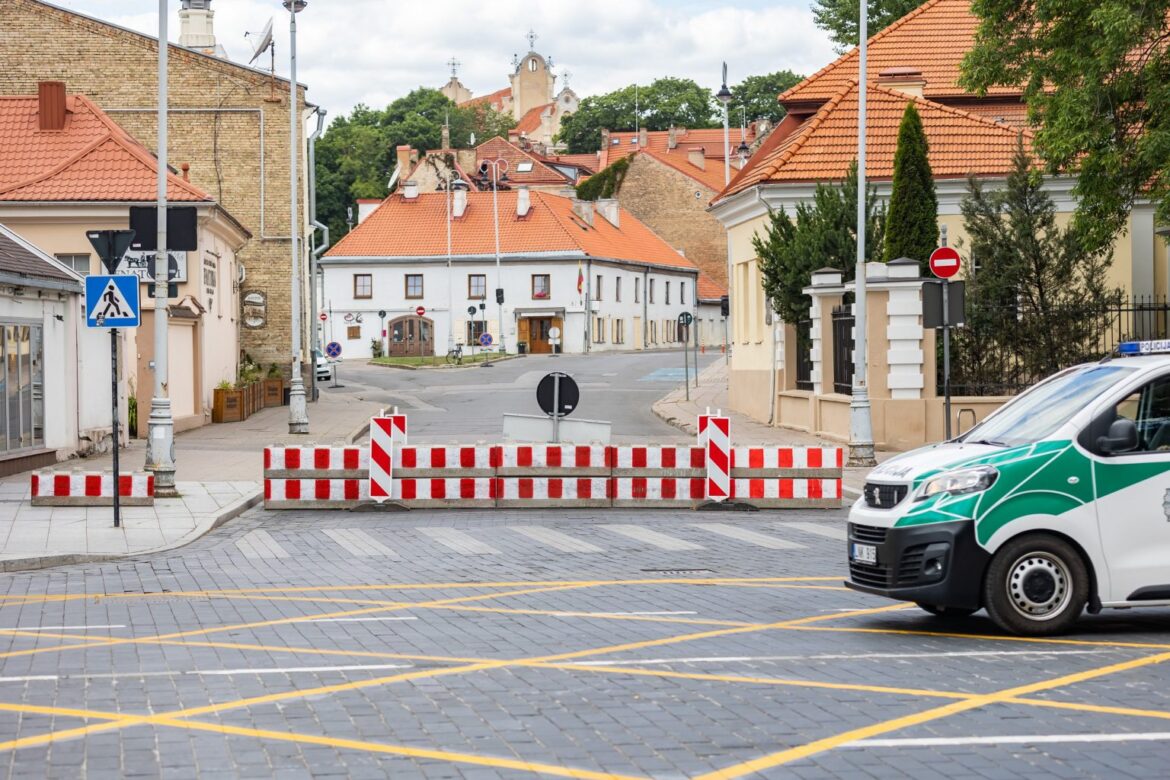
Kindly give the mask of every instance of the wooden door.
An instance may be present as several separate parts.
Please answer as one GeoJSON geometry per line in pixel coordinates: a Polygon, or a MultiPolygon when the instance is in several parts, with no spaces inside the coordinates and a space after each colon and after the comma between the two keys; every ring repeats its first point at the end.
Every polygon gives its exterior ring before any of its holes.
{"type": "Polygon", "coordinates": [[[530,320],[530,350],[535,354],[546,354],[551,353],[552,347],[549,341],[550,335],[550,331],[553,326],[553,320],[550,318],[538,318],[530,320]]]}
{"type": "Polygon", "coordinates": [[[529,352],[535,351],[534,346],[530,338],[530,328],[529,326],[530,320],[526,318],[520,318],[518,322],[518,342],[523,342],[527,343],[529,352]]]}
{"type": "Polygon", "coordinates": [[[388,323],[388,356],[429,356],[434,354],[434,335],[433,322],[429,319],[411,315],[398,318],[388,323]]]}

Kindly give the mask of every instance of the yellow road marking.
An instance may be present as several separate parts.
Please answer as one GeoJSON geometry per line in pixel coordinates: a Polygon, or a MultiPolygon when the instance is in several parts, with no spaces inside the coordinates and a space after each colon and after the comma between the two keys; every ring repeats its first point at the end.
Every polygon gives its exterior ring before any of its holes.
{"type": "Polygon", "coordinates": [[[356,657],[401,660],[427,661],[446,663],[478,663],[491,660],[482,658],[445,656],[354,650],[311,648],[291,646],[277,646],[249,643],[200,641],[196,640],[161,640],[157,644],[170,646],[207,647],[225,649],[234,649],[299,654],[356,657]]]}
{"type": "Polygon", "coordinates": [[[1021,696],[1064,686],[1170,660],[1170,653],[1162,653],[1011,688],[955,702],[920,712],[854,729],[699,776],[693,780],[729,780],[769,769],[830,750],[845,744],[940,719],[995,703],[1001,703],[1021,696]]]}
{"type": "Polygon", "coordinates": [[[577,617],[607,620],[634,621],[679,624],[744,627],[765,625],[756,623],[707,619],[644,615],[623,615],[614,613],[525,609],[495,608],[453,605],[427,607],[427,609],[435,609],[453,611],[563,617],[577,617]]]}
{"type": "Polygon", "coordinates": [[[1058,701],[1028,698],[1012,698],[1003,700],[1002,703],[1019,704],[1102,714],[1108,714],[1135,717],[1144,717],[1170,720],[1170,711],[1153,710],[1084,703],[1058,701]]]}
{"type": "Polygon", "coordinates": [[[857,627],[818,626],[807,628],[793,628],[797,630],[850,633],[862,633],[925,636],[1008,642],[1122,648],[1170,650],[1170,643],[1148,643],[1107,640],[1089,640],[1054,638],[1035,638],[1007,635],[968,634],[957,632],[947,632],[912,629],[886,629],[857,627]]]}

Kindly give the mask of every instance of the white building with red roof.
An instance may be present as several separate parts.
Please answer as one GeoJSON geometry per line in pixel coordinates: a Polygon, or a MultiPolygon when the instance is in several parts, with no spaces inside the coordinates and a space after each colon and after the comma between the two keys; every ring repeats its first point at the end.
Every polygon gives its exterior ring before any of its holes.
{"type": "Polygon", "coordinates": [[[367,356],[384,326],[389,355],[443,355],[456,343],[469,350],[488,332],[495,348],[502,341],[508,352],[550,353],[555,329],[560,332],[559,347],[567,353],[680,347],[696,333],[678,327],[679,316],[686,312],[699,319],[703,343],[719,344],[718,307],[700,306],[696,298],[699,269],[612,199],[592,202],[521,188],[498,192],[499,266],[496,262],[494,193],[456,189],[451,193],[422,193],[409,181],[322,257],[326,339],[342,343],[345,355],[367,356]],[[497,304],[497,290],[503,290],[503,305],[497,304]]]}

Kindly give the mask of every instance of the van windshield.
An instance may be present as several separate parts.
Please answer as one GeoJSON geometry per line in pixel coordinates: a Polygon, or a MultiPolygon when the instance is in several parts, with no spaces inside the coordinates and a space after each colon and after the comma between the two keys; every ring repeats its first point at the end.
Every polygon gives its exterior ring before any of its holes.
{"type": "Polygon", "coordinates": [[[1133,373],[1137,369],[1116,364],[1095,365],[1075,367],[1056,374],[1007,404],[992,416],[963,435],[959,440],[1013,447],[1035,443],[1048,437],[1105,391],[1133,373]]]}

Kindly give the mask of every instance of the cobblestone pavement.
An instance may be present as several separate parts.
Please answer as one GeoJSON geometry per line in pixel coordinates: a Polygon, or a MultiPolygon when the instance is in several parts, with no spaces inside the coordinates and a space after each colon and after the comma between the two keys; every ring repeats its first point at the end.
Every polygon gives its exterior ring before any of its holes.
{"type": "Polygon", "coordinates": [[[254,510],[180,551],[121,561],[8,575],[0,587],[0,774],[12,777],[104,777],[683,778],[857,778],[1162,777],[1170,757],[1170,687],[1164,662],[1170,659],[1170,612],[1132,611],[1085,619],[1074,636],[1044,641],[1005,638],[982,616],[950,621],[842,588],[844,512],[726,513],[585,511],[279,514],[254,510]]]}

